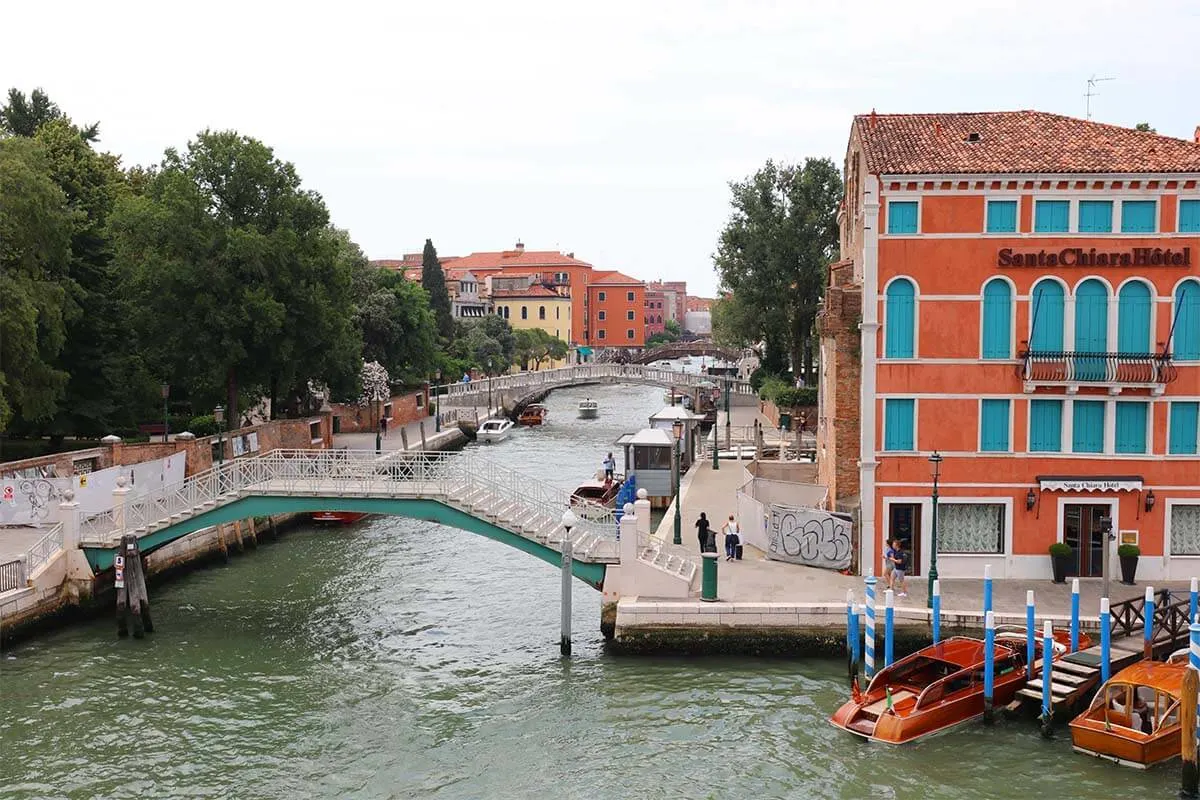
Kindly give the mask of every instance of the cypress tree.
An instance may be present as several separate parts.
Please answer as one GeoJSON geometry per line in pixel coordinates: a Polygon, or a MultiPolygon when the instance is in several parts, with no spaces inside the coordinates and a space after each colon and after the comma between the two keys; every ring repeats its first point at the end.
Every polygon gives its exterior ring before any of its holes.
{"type": "Polygon", "coordinates": [[[431,306],[435,314],[438,332],[441,337],[449,342],[453,337],[453,323],[450,298],[446,285],[445,276],[440,264],[436,250],[431,240],[427,239],[424,246],[422,264],[422,285],[429,295],[431,306]]]}

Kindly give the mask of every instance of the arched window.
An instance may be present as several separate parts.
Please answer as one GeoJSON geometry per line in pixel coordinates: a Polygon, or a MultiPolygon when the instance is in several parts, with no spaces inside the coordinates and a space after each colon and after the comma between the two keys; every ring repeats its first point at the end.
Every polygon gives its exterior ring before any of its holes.
{"type": "Polygon", "coordinates": [[[1010,285],[1002,278],[994,278],[986,284],[983,291],[982,310],[983,319],[982,328],[982,358],[987,359],[1006,359],[1011,357],[1012,335],[1011,331],[1012,307],[1012,295],[1010,285]]]}
{"type": "Polygon", "coordinates": [[[1172,321],[1173,329],[1171,349],[1175,358],[1183,360],[1200,360],[1200,281],[1189,279],[1180,283],[1176,290],[1172,321]]]}
{"type": "Polygon", "coordinates": [[[539,320],[546,320],[546,311],[544,306],[539,306],[539,320]]]}
{"type": "Polygon", "coordinates": [[[885,358],[912,358],[914,354],[915,302],[915,291],[913,283],[909,279],[901,278],[893,281],[888,285],[886,296],[885,321],[885,358]]]}
{"type": "Polygon", "coordinates": [[[1120,290],[1118,300],[1118,325],[1117,352],[1121,354],[1147,354],[1151,352],[1151,320],[1152,298],[1150,290],[1144,282],[1132,281],[1125,284],[1120,290]]]}
{"type": "Polygon", "coordinates": [[[1074,349],[1076,353],[1075,376],[1083,380],[1100,380],[1105,376],[1106,364],[1102,354],[1107,353],[1108,315],[1108,300],[1107,287],[1098,279],[1092,278],[1086,280],[1077,287],[1075,310],[1075,334],[1074,349]]]}
{"type": "Polygon", "coordinates": [[[1064,339],[1064,316],[1065,300],[1063,287],[1055,281],[1046,279],[1036,283],[1031,296],[1031,317],[1030,350],[1034,352],[1062,352],[1064,339]]]}
{"type": "Polygon", "coordinates": [[[527,306],[521,306],[521,319],[524,320],[528,318],[527,306]]]}

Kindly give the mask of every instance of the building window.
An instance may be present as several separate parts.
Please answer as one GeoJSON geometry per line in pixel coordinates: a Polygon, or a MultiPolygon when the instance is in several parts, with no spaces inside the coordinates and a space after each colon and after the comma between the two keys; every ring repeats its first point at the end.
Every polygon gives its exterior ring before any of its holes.
{"type": "Polygon", "coordinates": [[[510,315],[510,309],[507,305],[503,309],[503,315],[505,319],[509,319],[510,315]]]}
{"type": "Polygon", "coordinates": [[[1108,305],[1107,287],[1097,279],[1093,278],[1082,282],[1076,290],[1074,351],[1078,354],[1096,354],[1092,357],[1077,355],[1075,359],[1076,376],[1082,380],[1102,380],[1107,372],[1107,364],[1104,355],[1108,351],[1107,340],[1108,305]]]}
{"type": "Polygon", "coordinates": [[[606,321],[606,313],[604,310],[600,310],[597,312],[599,321],[606,321]]]}
{"type": "Polygon", "coordinates": [[[544,306],[539,306],[539,320],[546,320],[546,310],[544,306]]]}
{"type": "Polygon", "coordinates": [[[915,304],[915,291],[913,283],[906,278],[893,280],[888,286],[886,295],[885,358],[912,358],[914,354],[915,304]]]}
{"type": "Polygon", "coordinates": [[[527,306],[521,306],[521,319],[524,320],[528,318],[527,310],[527,306]]]}
{"type": "Polygon", "coordinates": [[[980,450],[987,452],[1007,452],[1009,448],[1009,415],[1010,401],[1006,399],[986,399],[981,401],[980,414],[980,450]]]}
{"type": "Polygon", "coordinates": [[[606,338],[606,333],[605,329],[599,329],[597,332],[597,338],[602,340],[606,338]]]}
{"type": "Polygon", "coordinates": [[[1062,410],[1063,404],[1062,400],[1031,400],[1029,410],[1030,416],[1029,425],[1030,435],[1029,448],[1030,452],[1061,452],[1062,410]]]}
{"type": "Polygon", "coordinates": [[[914,421],[915,401],[911,399],[890,399],[885,399],[884,450],[889,451],[914,451],[914,421]]]}
{"type": "Polygon", "coordinates": [[[635,317],[635,312],[631,310],[627,311],[627,320],[629,321],[633,321],[635,317]]]}
{"type": "Polygon", "coordinates": [[[632,329],[627,329],[627,339],[632,341],[635,337],[635,331],[632,329]]]}
{"type": "Polygon", "coordinates": [[[1144,454],[1147,449],[1147,433],[1148,403],[1142,402],[1120,402],[1116,404],[1115,423],[1115,449],[1117,453],[1144,454]]]}
{"type": "Polygon", "coordinates": [[[1064,337],[1064,319],[1065,299],[1063,287],[1056,280],[1044,279],[1036,284],[1032,293],[1030,349],[1035,352],[1062,352],[1064,337]]]}
{"type": "Polygon", "coordinates": [[[1085,401],[1075,400],[1073,404],[1073,452],[1080,453],[1102,453],[1104,442],[1105,412],[1105,401],[1085,401]]]}
{"type": "Polygon", "coordinates": [[[1011,289],[1007,281],[996,277],[985,285],[983,293],[982,358],[987,359],[1007,359],[1011,357],[1012,338],[1011,331],[1012,309],[1011,289]]]}
{"type": "Polygon", "coordinates": [[[556,320],[560,319],[560,314],[561,308],[556,306],[555,309],[555,318],[556,320]]]}
{"type": "Polygon", "coordinates": [[[1179,360],[1200,360],[1200,281],[1188,279],[1180,283],[1175,292],[1172,326],[1173,330],[1171,348],[1175,358],[1179,360]]]}
{"type": "Polygon", "coordinates": [[[1104,201],[1084,200],[1079,202],[1079,218],[1078,231],[1093,233],[1110,233],[1112,229],[1112,211],[1113,205],[1112,201],[1104,201]]]}
{"type": "Polygon", "coordinates": [[[1069,231],[1069,218],[1070,202],[1065,200],[1038,200],[1035,204],[1035,232],[1042,233],[1065,232],[1069,231]]]}
{"type": "Polygon", "coordinates": [[[598,302],[602,302],[606,301],[606,291],[598,291],[598,302]]]}
{"type": "Polygon", "coordinates": [[[887,204],[888,234],[910,234],[917,233],[918,227],[918,203],[914,201],[891,201],[887,204]]]}
{"type": "Polygon", "coordinates": [[[1200,505],[1175,503],[1170,506],[1170,551],[1172,555],[1200,555],[1200,505]]]}
{"type": "Polygon", "coordinates": [[[1153,200],[1147,201],[1122,201],[1122,208],[1121,233],[1152,233],[1157,231],[1156,213],[1157,209],[1157,202],[1153,200]]]}
{"type": "Polygon", "coordinates": [[[1183,200],[1179,202],[1179,218],[1177,227],[1179,232],[1189,232],[1193,233],[1200,232],[1200,200],[1183,200]]]}
{"type": "Polygon", "coordinates": [[[1017,200],[995,200],[987,202],[986,219],[986,229],[988,233],[1014,233],[1017,229],[1017,200]]]}
{"type": "Polygon", "coordinates": [[[630,302],[634,302],[635,298],[635,294],[633,291],[629,291],[628,293],[627,291],[627,301],[630,302]]]}
{"type": "Polygon", "coordinates": [[[939,553],[960,553],[964,554],[987,553],[1004,553],[1005,506],[1001,504],[961,503],[948,502],[939,507],[939,553]]]}
{"type": "Polygon", "coordinates": [[[1120,289],[1118,299],[1118,331],[1117,352],[1124,355],[1151,353],[1151,320],[1152,298],[1151,291],[1145,283],[1138,281],[1130,281],[1120,289]]]}
{"type": "Polygon", "coordinates": [[[1170,407],[1170,417],[1168,453],[1180,455],[1197,455],[1200,433],[1200,402],[1192,401],[1186,402],[1171,402],[1170,407]]]}

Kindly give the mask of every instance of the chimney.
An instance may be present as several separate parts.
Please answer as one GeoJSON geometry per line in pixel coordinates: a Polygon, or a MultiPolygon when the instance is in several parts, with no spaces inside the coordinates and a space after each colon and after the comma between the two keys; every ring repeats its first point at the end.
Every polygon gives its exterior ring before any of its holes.
{"type": "Polygon", "coordinates": [[[873,108],[869,117],[869,128],[873,129],[876,124],[878,116],[874,108],[873,108]]]}
{"type": "Polygon", "coordinates": [[[521,241],[517,241],[514,249],[519,253],[523,253],[524,249],[524,245],[521,241]]]}
{"type": "Polygon", "coordinates": [[[1200,125],[1198,125],[1195,130],[1194,135],[1194,140],[1196,143],[1200,143],[1200,125]]]}
{"type": "MultiPolygon", "coordinates": [[[[567,253],[567,257],[573,259],[575,258],[575,254],[572,250],[572,252],[567,253]]],[[[1200,127],[1196,130],[1198,131],[1198,135],[1200,135],[1200,127]]]]}

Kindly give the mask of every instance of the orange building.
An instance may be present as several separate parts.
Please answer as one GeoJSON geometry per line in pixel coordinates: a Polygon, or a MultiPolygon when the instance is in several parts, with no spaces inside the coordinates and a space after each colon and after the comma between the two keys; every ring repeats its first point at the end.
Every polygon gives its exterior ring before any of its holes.
{"type": "Polygon", "coordinates": [[[645,343],[645,286],[643,282],[616,271],[594,271],[587,289],[587,299],[585,309],[588,316],[588,323],[584,333],[584,343],[592,347],[642,348],[645,343]]]}
{"type": "Polygon", "coordinates": [[[854,118],[845,161],[846,192],[840,215],[842,260],[834,266],[821,320],[822,368],[818,439],[819,470],[838,507],[860,505],[859,570],[880,573],[885,540],[896,536],[909,542],[913,575],[927,576],[934,551],[933,456],[939,454],[936,569],[942,577],[979,577],[988,564],[996,577],[1050,578],[1049,544],[1064,542],[1072,548],[1070,575],[1100,576],[1107,545],[1114,575],[1119,542],[1139,545],[1138,579],[1186,578],[1200,572],[1200,139],[1188,141],[1045,113],[1021,112],[964,114],[867,115],[854,118]],[[1112,542],[1102,531],[1111,520],[1112,542]]]}

